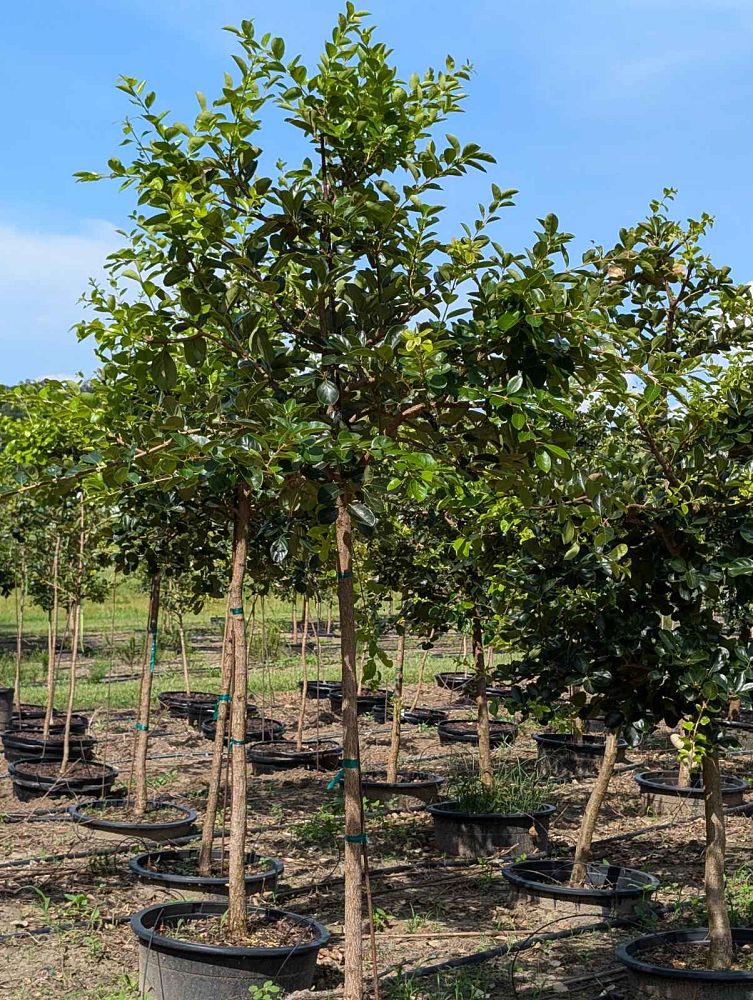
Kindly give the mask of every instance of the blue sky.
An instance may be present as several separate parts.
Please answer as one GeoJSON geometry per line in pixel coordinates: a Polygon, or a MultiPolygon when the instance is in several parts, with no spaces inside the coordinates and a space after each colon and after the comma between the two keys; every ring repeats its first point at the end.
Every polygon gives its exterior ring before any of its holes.
{"type": "MultiPolygon", "coordinates": [[[[475,64],[466,114],[449,126],[462,140],[478,142],[498,157],[489,177],[457,182],[448,195],[448,225],[470,216],[491,181],[520,189],[516,208],[508,210],[497,237],[513,250],[527,244],[538,216],[554,211],[583,248],[590,240],[608,242],[620,226],[634,222],[666,184],[680,188],[677,209],[682,216],[708,211],[718,219],[709,244],[719,263],[731,264],[739,280],[753,279],[752,131],[749,126],[753,94],[753,0],[531,0],[517,4],[499,0],[373,0],[368,7],[404,75],[441,61],[447,52],[475,64]]],[[[69,328],[82,315],[77,300],[91,274],[96,276],[131,208],[130,196],[111,184],[77,185],[71,176],[75,170],[100,168],[117,149],[127,99],[114,86],[119,73],[147,79],[161,106],[184,118],[195,112],[194,92],[217,93],[234,44],[221,27],[248,17],[287,40],[287,55],[299,52],[312,63],[342,4],[333,0],[245,0],[36,0],[6,6],[0,38],[0,86],[4,100],[0,164],[0,383],[93,369],[91,347],[77,344],[69,328]]],[[[274,129],[275,154],[286,157],[285,132],[274,129]]]]}

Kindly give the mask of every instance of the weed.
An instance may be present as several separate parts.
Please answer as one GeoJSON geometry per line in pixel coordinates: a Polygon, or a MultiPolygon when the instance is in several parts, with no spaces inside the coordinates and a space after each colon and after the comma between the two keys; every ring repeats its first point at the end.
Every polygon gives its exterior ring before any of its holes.
{"type": "Polygon", "coordinates": [[[455,757],[451,763],[447,784],[448,797],[457,800],[462,811],[470,813],[494,813],[505,814],[530,813],[539,809],[550,797],[554,785],[543,777],[537,764],[519,759],[501,761],[496,766],[492,786],[488,788],[482,784],[478,761],[472,756],[455,757]]]}

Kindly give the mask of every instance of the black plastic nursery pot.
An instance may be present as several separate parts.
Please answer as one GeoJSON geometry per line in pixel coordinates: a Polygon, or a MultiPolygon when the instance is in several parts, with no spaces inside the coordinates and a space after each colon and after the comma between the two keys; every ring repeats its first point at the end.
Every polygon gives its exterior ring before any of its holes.
{"type": "Polygon", "coordinates": [[[361,785],[363,796],[372,801],[388,801],[396,798],[417,799],[427,803],[436,802],[445,779],[438,775],[427,772],[403,769],[397,772],[398,781],[391,783],[387,781],[386,771],[364,771],[361,776],[361,785]]]}
{"type": "MultiPolygon", "coordinates": [[[[12,716],[12,722],[14,725],[16,721],[29,720],[43,720],[46,713],[46,707],[42,705],[25,703],[21,703],[18,710],[13,709],[12,716]]],[[[60,717],[64,714],[58,710],[53,710],[52,717],[60,717]]]]}
{"type": "Polygon", "coordinates": [[[281,741],[259,742],[249,745],[247,749],[247,759],[252,765],[254,774],[265,774],[300,768],[316,771],[331,771],[338,768],[342,754],[342,747],[335,740],[322,739],[318,740],[303,741],[301,750],[297,749],[296,741],[281,741]]]}
{"type": "Polygon", "coordinates": [[[9,727],[12,714],[12,708],[14,689],[10,687],[0,687],[0,731],[4,731],[9,727]]]}
{"type": "MultiPolygon", "coordinates": [[[[171,717],[186,719],[191,726],[200,727],[204,721],[213,719],[218,702],[218,695],[206,692],[194,692],[190,694],[180,691],[159,693],[158,701],[168,712],[171,717]]],[[[257,706],[250,702],[247,706],[247,716],[255,715],[258,711],[257,706]]]]}
{"type": "MultiPolygon", "coordinates": [[[[357,715],[371,714],[376,706],[380,704],[390,705],[392,700],[392,693],[385,690],[380,690],[372,692],[363,693],[357,696],[357,715]]],[[[329,698],[332,709],[336,714],[342,714],[343,694],[341,690],[334,690],[330,693],[329,698]]]]}
{"type": "MultiPolygon", "coordinates": [[[[331,681],[308,681],[306,689],[306,697],[313,700],[328,700],[333,691],[342,691],[342,686],[340,683],[331,681]]],[[[303,681],[299,681],[299,689],[303,691],[303,681]]]]}
{"type": "Polygon", "coordinates": [[[475,674],[466,672],[442,672],[435,674],[436,685],[441,688],[452,691],[463,691],[475,678],[475,674]]]}
{"type": "Polygon", "coordinates": [[[89,797],[95,795],[107,795],[112,787],[118,774],[117,770],[113,767],[92,761],[74,761],[69,764],[64,775],[59,775],[59,761],[20,760],[9,764],[8,768],[15,796],[21,801],[29,801],[42,796],[51,798],[72,797],[89,797]]]}
{"type": "MultiPolygon", "coordinates": [[[[64,736],[60,733],[53,733],[45,740],[41,730],[12,729],[1,734],[6,761],[11,762],[26,760],[47,761],[62,761],[64,753],[64,736]]],[[[71,734],[69,742],[69,760],[74,761],[89,761],[93,759],[96,742],[94,737],[77,734],[71,734]]]]}
{"type": "Polygon", "coordinates": [[[538,809],[530,813],[503,814],[499,813],[469,813],[461,810],[457,801],[446,801],[427,806],[433,820],[435,840],[440,851],[445,854],[462,857],[488,856],[504,849],[515,855],[537,853],[544,853],[548,850],[549,822],[556,808],[552,805],[544,804],[538,809]]]}
{"type": "MultiPolygon", "coordinates": [[[[478,746],[478,737],[477,722],[468,720],[451,720],[440,722],[437,726],[440,744],[462,744],[474,746],[478,746]]],[[[490,733],[490,746],[495,748],[513,743],[517,735],[517,725],[510,723],[491,721],[489,725],[490,733]]]]}
{"type": "MultiPolygon", "coordinates": [[[[285,727],[282,722],[264,717],[247,718],[246,729],[246,743],[251,744],[262,742],[273,742],[279,740],[285,732],[285,727]]],[[[201,726],[202,735],[209,740],[214,741],[216,732],[216,722],[212,718],[203,722],[201,726]]],[[[226,730],[224,738],[224,745],[228,746],[229,736],[226,730]]]]}
{"type": "MultiPolygon", "coordinates": [[[[183,898],[222,898],[228,895],[227,877],[210,877],[180,874],[170,868],[198,861],[199,851],[194,849],[165,849],[142,853],[129,861],[129,868],[143,881],[157,885],[169,891],[171,895],[183,898]]],[[[257,866],[261,870],[245,875],[246,895],[254,895],[275,889],[284,869],[283,862],[273,858],[262,858],[254,852],[246,852],[246,864],[257,866]]],[[[213,854],[213,859],[218,860],[223,856],[217,849],[213,854]]]]}
{"type": "MultiPolygon", "coordinates": [[[[630,996],[646,1000],[743,1000],[753,1000],[753,971],[720,971],[674,968],[652,961],[652,952],[677,947],[679,953],[704,946],[709,942],[707,929],[690,929],[651,934],[636,938],[615,948],[616,959],[626,967],[630,996]]],[[[753,929],[733,928],[732,933],[734,946],[739,947],[753,945],[753,929]]]]}
{"type": "MultiPolygon", "coordinates": [[[[417,707],[416,709],[404,709],[401,713],[401,720],[403,724],[436,726],[448,718],[448,712],[440,709],[422,708],[417,707]]],[[[392,720],[392,707],[386,708],[383,702],[372,709],[372,716],[375,721],[382,723],[392,720]]]]}
{"type": "Polygon", "coordinates": [[[503,876],[511,884],[517,902],[535,902],[564,916],[579,915],[619,916],[632,914],[647,907],[659,885],[658,879],[647,873],[614,865],[587,863],[585,884],[576,887],[569,885],[573,868],[573,860],[553,859],[532,860],[509,864],[502,869],[503,876]]]}
{"type": "Polygon", "coordinates": [[[131,927],[139,942],[140,991],[156,1000],[236,1000],[250,995],[250,988],[270,981],[280,986],[284,993],[310,988],[313,982],[318,952],[330,939],[329,930],[310,918],[273,908],[249,912],[261,912],[270,920],[286,919],[314,930],[312,939],[295,945],[279,948],[258,948],[228,947],[187,942],[170,936],[171,928],[194,920],[224,914],[226,907],[225,903],[200,901],[155,905],[136,913],[131,920],[131,927]]]}
{"type": "Polygon", "coordinates": [[[100,817],[103,811],[132,805],[131,800],[102,798],[98,800],[84,802],[70,807],[68,811],[74,820],[90,829],[115,838],[129,838],[161,842],[176,840],[191,835],[195,830],[196,810],[171,803],[148,801],[146,815],[142,822],[132,819],[121,821],[100,817]],[[181,817],[161,820],[154,818],[161,812],[166,816],[175,811],[179,812],[181,817]]]}
{"type": "Polygon", "coordinates": [[[734,736],[742,747],[746,749],[753,749],[753,710],[742,710],[736,719],[730,719],[726,720],[721,723],[723,729],[728,736],[734,736]]]}
{"type": "MultiPolygon", "coordinates": [[[[533,735],[538,747],[538,755],[545,772],[552,775],[572,775],[578,777],[587,777],[596,775],[599,771],[604,753],[605,736],[588,734],[582,736],[567,734],[552,734],[547,733],[533,735]]],[[[618,742],[617,764],[624,763],[627,742],[621,739],[618,742]]]]}
{"type": "MultiPolygon", "coordinates": [[[[646,809],[654,815],[667,815],[700,816],[704,814],[704,788],[701,774],[691,777],[691,784],[687,786],[678,786],[678,769],[639,772],[635,775],[646,809]]],[[[749,784],[743,779],[728,775],[721,778],[723,804],[727,808],[742,805],[749,784]]]]}
{"type": "MultiPolygon", "coordinates": [[[[25,718],[18,719],[14,716],[7,728],[16,732],[24,732],[30,735],[42,737],[43,731],[43,717],[25,718]]],[[[87,733],[89,726],[89,717],[79,714],[73,714],[71,718],[70,729],[71,734],[82,735],[87,733]]],[[[49,727],[49,734],[54,735],[64,734],[65,729],[65,716],[54,716],[49,727]]]]}

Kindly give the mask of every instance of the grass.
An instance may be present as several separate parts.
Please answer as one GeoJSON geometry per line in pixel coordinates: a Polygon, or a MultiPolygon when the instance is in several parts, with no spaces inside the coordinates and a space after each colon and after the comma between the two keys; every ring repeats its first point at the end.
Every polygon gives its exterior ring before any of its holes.
{"type": "Polygon", "coordinates": [[[536,763],[517,759],[496,762],[493,785],[490,789],[481,784],[478,760],[474,757],[456,757],[451,765],[446,787],[448,798],[457,800],[461,811],[475,814],[494,813],[507,815],[534,812],[550,799],[553,785],[542,776],[536,763]]]}

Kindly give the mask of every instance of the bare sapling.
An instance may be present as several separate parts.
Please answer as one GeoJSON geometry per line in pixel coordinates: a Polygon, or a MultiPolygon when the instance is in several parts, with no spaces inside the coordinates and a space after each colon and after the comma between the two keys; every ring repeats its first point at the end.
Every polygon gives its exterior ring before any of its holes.
{"type": "Polygon", "coordinates": [[[298,751],[302,750],[306,708],[308,693],[308,680],[307,647],[309,624],[309,598],[304,596],[303,605],[303,625],[301,651],[302,686],[297,728],[296,747],[298,751]]]}
{"type": "Polygon", "coordinates": [[[63,753],[60,772],[65,773],[68,765],[70,754],[70,738],[72,717],[75,700],[79,645],[79,634],[81,619],[81,610],[83,586],[85,550],[85,509],[83,499],[80,505],[79,538],[78,557],[73,596],[70,609],[71,623],[71,654],[68,691],[65,720],[63,747],[63,753]]]}
{"type": "Polygon", "coordinates": [[[576,886],[583,885],[586,880],[588,863],[594,834],[597,822],[616,763],[619,747],[619,738],[616,733],[608,731],[605,736],[604,752],[599,771],[585,809],[578,836],[571,875],[571,885],[576,886]]]}
{"type": "MultiPolygon", "coordinates": [[[[410,711],[415,711],[421,696],[425,672],[431,646],[427,645],[423,652],[420,662],[416,690],[410,706],[410,711]]],[[[433,639],[434,633],[432,632],[429,637],[429,644],[433,639]]]]}
{"type": "Polygon", "coordinates": [[[242,484],[237,487],[234,517],[232,565],[228,599],[228,630],[232,639],[233,655],[233,671],[229,755],[231,771],[231,806],[229,843],[227,928],[230,942],[242,943],[247,934],[246,863],[247,787],[246,735],[247,725],[248,666],[243,603],[243,591],[248,551],[248,531],[250,519],[250,504],[248,486],[242,484]]]}
{"type": "Polygon", "coordinates": [[[397,783],[400,750],[401,724],[403,697],[405,651],[406,643],[406,633],[404,624],[399,625],[396,657],[394,687],[392,711],[392,720],[391,739],[387,765],[387,783],[392,784],[397,783]]]}
{"type": "Polygon", "coordinates": [[[15,595],[16,617],[16,646],[14,676],[13,705],[16,711],[20,713],[21,697],[21,667],[23,655],[24,617],[27,583],[27,575],[25,561],[22,556],[20,568],[19,577],[16,583],[15,595]]]}
{"type": "Polygon", "coordinates": [[[59,562],[61,542],[59,533],[55,539],[51,569],[52,587],[52,603],[49,615],[48,630],[47,696],[43,730],[44,739],[48,739],[51,722],[53,716],[56,679],[58,619],[59,609],[59,562]]]}
{"type": "Polygon", "coordinates": [[[151,579],[148,614],[148,631],[140,681],[138,716],[135,725],[133,776],[133,812],[136,817],[142,817],[146,814],[148,806],[147,771],[147,758],[151,703],[152,682],[156,664],[160,595],[161,575],[158,571],[151,579]]]}
{"type": "Polygon", "coordinates": [[[487,678],[483,639],[483,629],[478,609],[474,609],[472,624],[472,650],[475,669],[478,744],[480,779],[483,786],[488,789],[493,788],[494,780],[491,747],[489,711],[487,692],[487,678]]]}
{"type": "Polygon", "coordinates": [[[183,672],[184,688],[186,694],[191,694],[189,662],[186,639],[185,629],[182,611],[178,610],[176,613],[176,617],[182,667],[183,672]]]}

